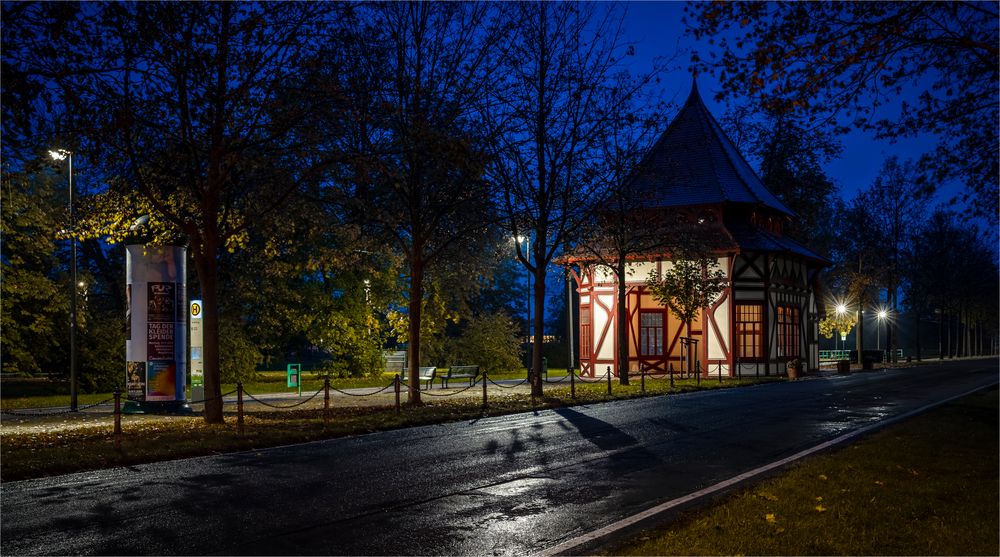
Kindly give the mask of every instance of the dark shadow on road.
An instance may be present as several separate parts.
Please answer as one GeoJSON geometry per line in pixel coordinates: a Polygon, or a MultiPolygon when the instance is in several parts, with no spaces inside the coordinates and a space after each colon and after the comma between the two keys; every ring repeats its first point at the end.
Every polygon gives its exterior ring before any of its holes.
{"type": "Polygon", "coordinates": [[[577,429],[582,436],[602,450],[614,450],[638,444],[637,440],[609,423],[577,411],[571,408],[558,408],[553,411],[564,418],[577,429]]]}

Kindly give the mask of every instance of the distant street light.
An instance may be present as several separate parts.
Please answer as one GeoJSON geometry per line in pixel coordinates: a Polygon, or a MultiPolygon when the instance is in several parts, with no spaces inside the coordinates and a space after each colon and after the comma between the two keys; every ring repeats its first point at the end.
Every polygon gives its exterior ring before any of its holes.
{"type": "Polygon", "coordinates": [[[77,317],[77,289],[81,284],[77,277],[77,247],[75,235],[75,221],[74,198],[72,152],[64,149],[50,150],[49,155],[55,160],[61,161],[68,158],[68,180],[70,219],[71,249],[71,272],[72,276],[71,289],[71,303],[70,310],[71,314],[70,333],[70,408],[72,412],[78,410],[77,381],[77,348],[76,341],[77,317]]]}
{"type": "MultiPolygon", "coordinates": [[[[838,304],[836,307],[836,311],[838,316],[842,316],[846,311],[846,306],[843,304],[838,304]]],[[[842,331],[838,330],[838,333],[841,333],[840,336],[842,337],[841,340],[846,342],[846,335],[842,334],[842,331]]],[[[838,348],[839,351],[839,345],[838,348]]]]}
{"type": "MultiPolygon", "coordinates": [[[[877,316],[880,325],[884,322],[888,315],[887,311],[883,309],[878,311],[877,316]]],[[[877,350],[881,351],[880,345],[880,341],[881,325],[877,329],[877,350]]]]}

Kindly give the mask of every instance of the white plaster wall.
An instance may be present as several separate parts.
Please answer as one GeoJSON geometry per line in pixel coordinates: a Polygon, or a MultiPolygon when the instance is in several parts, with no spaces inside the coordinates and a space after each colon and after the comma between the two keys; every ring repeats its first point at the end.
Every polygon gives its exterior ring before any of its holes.
{"type": "MultiPolygon", "coordinates": [[[[718,377],[720,374],[720,368],[719,364],[715,363],[709,364],[708,375],[712,377],[718,377]]],[[[724,363],[721,366],[721,374],[724,378],[729,376],[730,366],[724,363]]]]}
{"type": "MultiPolygon", "coordinates": [[[[609,311],[599,304],[595,304],[597,312],[594,328],[594,333],[596,337],[601,334],[605,326],[609,321],[613,321],[613,316],[608,313],[609,311]]],[[[614,355],[614,328],[611,327],[597,355],[597,359],[613,359],[614,355]]],[[[614,294],[603,294],[597,296],[598,301],[608,308],[612,308],[614,304],[614,294]]],[[[596,347],[599,339],[595,338],[594,347],[596,347]]]]}
{"type": "Polygon", "coordinates": [[[729,336],[730,332],[729,311],[731,301],[727,300],[718,306],[714,314],[715,320],[720,330],[720,335],[717,335],[712,327],[708,326],[706,330],[708,342],[708,359],[725,359],[724,347],[730,347],[729,336]]]}
{"type": "Polygon", "coordinates": [[[593,274],[595,283],[612,283],[616,282],[615,275],[609,267],[602,265],[596,265],[593,274]]]}
{"type": "Polygon", "coordinates": [[[627,266],[627,282],[634,283],[645,283],[645,282],[653,271],[655,271],[657,267],[655,262],[640,262],[638,263],[632,263],[627,266]]]}

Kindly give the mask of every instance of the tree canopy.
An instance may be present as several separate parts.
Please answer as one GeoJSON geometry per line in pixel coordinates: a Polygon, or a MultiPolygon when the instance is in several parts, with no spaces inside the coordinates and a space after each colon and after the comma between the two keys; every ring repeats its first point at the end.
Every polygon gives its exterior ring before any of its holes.
{"type": "Polygon", "coordinates": [[[897,139],[933,133],[940,143],[921,159],[925,188],[931,190],[952,179],[966,187],[962,197],[976,214],[996,223],[997,216],[1000,107],[996,101],[1000,88],[1000,34],[997,3],[973,2],[703,2],[688,5],[690,33],[720,48],[707,58],[694,57],[695,66],[716,72],[724,87],[721,97],[750,96],[773,112],[803,115],[820,127],[843,132],[853,127],[871,131],[881,138],[897,139]]]}

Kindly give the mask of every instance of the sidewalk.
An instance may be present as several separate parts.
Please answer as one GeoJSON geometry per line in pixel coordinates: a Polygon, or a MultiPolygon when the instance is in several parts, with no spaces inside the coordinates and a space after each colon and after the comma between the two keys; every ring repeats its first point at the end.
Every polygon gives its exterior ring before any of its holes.
{"type": "MultiPolygon", "coordinates": [[[[84,408],[76,412],[70,412],[68,407],[52,407],[19,409],[0,414],[0,435],[17,435],[64,430],[112,427],[114,422],[114,403],[107,403],[84,408]]],[[[303,410],[318,410],[324,407],[324,392],[320,391],[303,392],[301,396],[296,392],[244,393],[243,404],[245,413],[257,413],[296,409],[303,410]]],[[[395,405],[395,391],[390,388],[365,387],[340,390],[330,388],[330,407],[390,407],[395,405]]],[[[451,386],[447,388],[421,389],[422,402],[433,402],[440,399],[471,398],[482,399],[482,384],[479,382],[471,388],[467,385],[451,386]]],[[[122,414],[122,424],[137,423],[173,422],[187,420],[202,420],[203,403],[190,404],[192,412],[188,414],[122,414]]],[[[488,386],[490,399],[509,393],[530,394],[530,386],[520,380],[502,380],[488,386]]],[[[237,395],[224,396],[224,414],[235,415],[237,411],[237,395]]],[[[407,386],[403,385],[400,394],[400,402],[404,405],[408,401],[407,386]]],[[[556,386],[563,382],[557,382],[548,386],[556,386]]]]}

